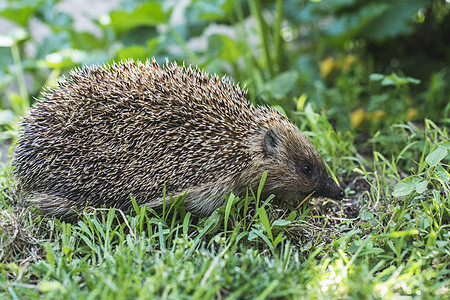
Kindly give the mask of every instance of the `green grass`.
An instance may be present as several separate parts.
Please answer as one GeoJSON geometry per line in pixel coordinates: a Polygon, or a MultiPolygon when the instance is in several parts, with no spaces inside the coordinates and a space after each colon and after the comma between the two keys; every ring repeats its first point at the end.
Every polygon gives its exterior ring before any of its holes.
{"type": "MultiPolygon", "coordinates": [[[[116,210],[101,209],[84,213],[78,222],[71,224],[38,216],[35,210],[15,204],[14,183],[8,175],[9,170],[5,167],[1,176],[0,255],[0,297],[8,299],[41,298],[115,299],[136,298],[224,298],[228,299],[303,298],[346,298],[361,299],[390,298],[401,295],[427,299],[432,298],[443,299],[449,296],[450,273],[449,210],[450,205],[448,164],[445,159],[449,150],[446,131],[427,120],[422,129],[407,124],[394,128],[397,145],[404,148],[396,157],[388,158],[378,151],[365,160],[360,156],[347,157],[345,168],[350,171],[349,160],[353,167],[347,178],[359,181],[360,185],[348,185],[346,201],[339,203],[315,200],[297,209],[278,209],[259,197],[260,190],[242,200],[231,194],[226,205],[207,218],[196,218],[182,209],[182,199],[173,207],[158,212],[136,205],[134,213],[126,215],[116,210]],[[408,174],[400,168],[410,156],[417,157],[416,167],[408,174]],[[426,188],[421,187],[420,182],[426,182],[426,188]]],[[[322,152],[328,153],[326,140],[335,133],[330,126],[322,126],[329,134],[319,134],[311,125],[310,138],[322,152]]],[[[350,154],[345,139],[335,139],[338,154],[350,154]]],[[[327,125],[326,118],[310,111],[309,119],[327,125]]],[[[377,137],[370,143],[378,144],[377,137]]]]}

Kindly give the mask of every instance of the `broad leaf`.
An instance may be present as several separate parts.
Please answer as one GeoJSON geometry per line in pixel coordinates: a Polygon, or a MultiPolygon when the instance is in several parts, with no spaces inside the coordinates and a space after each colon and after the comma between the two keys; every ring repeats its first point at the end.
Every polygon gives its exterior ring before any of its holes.
{"type": "Polygon", "coordinates": [[[428,185],[428,181],[425,180],[421,182],[416,185],[415,189],[417,193],[421,194],[426,190],[428,185]]]}
{"type": "Polygon", "coordinates": [[[430,166],[434,166],[447,156],[448,151],[446,147],[442,145],[439,145],[438,148],[426,156],[425,160],[430,166]]]}
{"type": "Polygon", "coordinates": [[[404,196],[408,195],[414,191],[417,184],[421,181],[421,177],[415,177],[411,176],[413,177],[408,177],[397,183],[394,188],[392,195],[397,197],[404,196]]]}
{"type": "Polygon", "coordinates": [[[165,23],[167,17],[164,12],[161,4],[156,2],[150,2],[148,3],[144,3],[134,10],[132,11],[118,10],[111,12],[110,16],[111,22],[110,24],[116,32],[121,32],[129,30],[137,27],[144,26],[153,26],[165,23]]]}

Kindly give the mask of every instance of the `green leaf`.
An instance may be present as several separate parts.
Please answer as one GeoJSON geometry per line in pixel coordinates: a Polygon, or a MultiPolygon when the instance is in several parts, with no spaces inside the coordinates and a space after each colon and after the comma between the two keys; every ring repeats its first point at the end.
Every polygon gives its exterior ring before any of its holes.
{"type": "Polygon", "coordinates": [[[441,141],[439,144],[439,146],[445,147],[446,149],[450,151],[450,139],[448,139],[441,141]]]}
{"type": "MultiPolygon", "coordinates": [[[[376,235],[373,237],[386,237],[395,238],[408,236],[412,235],[416,235],[420,232],[416,229],[408,229],[410,230],[395,231],[384,234],[376,235]]],[[[393,249],[395,252],[395,247],[393,249]]],[[[393,248],[393,245],[392,246],[393,248]]]]}
{"type": "Polygon", "coordinates": [[[325,29],[325,33],[332,37],[332,42],[336,44],[342,44],[358,35],[358,33],[365,29],[365,26],[384,13],[390,7],[385,3],[373,3],[366,5],[362,6],[359,10],[349,13],[343,14],[328,25],[325,29]]]}
{"type": "Polygon", "coordinates": [[[153,26],[163,24],[167,21],[168,16],[164,13],[163,8],[161,3],[155,2],[150,2],[142,4],[132,11],[121,10],[117,10],[110,13],[110,18],[111,20],[110,25],[117,33],[126,31],[137,27],[144,26],[153,26]]]}
{"type": "Polygon", "coordinates": [[[374,216],[373,212],[365,209],[364,209],[360,211],[359,215],[362,220],[370,220],[374,218],[374,216]]]}
{"type": "Polygon", "coordinates": [[[377,73],[374,73],[369,76],[370,80],[375,81],[381,81],[381,85],[384,86],[400,86],[408,84],[420,84],[420,80],[410,77],[404,76],[400,76],[394,73],[393,73],[389,75],[385,75],[377,73]]]}
{"type": "Polygon", "coordinates": [[[20,94],[13,92],[8,95],[11,106],[12,111],[17,115],[19,115],[23,114],[27,106],[28,100],[28,99],[22,97],[20,94]]]}
{"type": "Polygon", "coordinates": [[[297,216],[297,213],[294,211],[292,211],[288,216],[286,219],[288,221],[294,221],[297,216]]]}
{"type": "Polygon", "coordinates": [[[273,246],[275,247],[281,242],[287,238],[284,235],[285,232],[283,231],[281,232],[280,232],[273,242],[273,246]]]}
{"type": "Polygon", "coordinates": [[[405,76],[398,76],[397,74],[393,73],[392,74],[385,76],[381,82],[382,87],[383,86],[400,86],[405,85],[410,83],[413,84],[419,84],[420,82],[421,81],[414,78],[405,76]]]}
{"type": "Polygon", "coordinates": [[[120,49],[118,49],[116,54],[119,60],[125,60],[131,58],[138,60],[144,60],[149,57],[149,52],[146,48],[139,45],[133,45],[128,47],[124,47],[120,49]]]}
{"type": "Polygon", "coordinates": [[[425,160],[430,166],[434,166],[447,156],[448,151],[446,147],[442,145],[439,145],[437,149],[436,149],[432,152],[426,156],[425,160]]]}
{"type": "Polygon", "coordinates": [[[359,254],[359,256],[363,256],[367,255],[376,254],[384,253],[385,251],[384,249],[380,248],[372,247],[374,248],[363,249],[359,254]]]}
{"type": "Polygon", "coordinates": [[[428,185],[428,181],[425,180],[421,182],[416,185],[415,189],[417,193],[421,194],[426,190],[428,185]]]}
{"type": "Polygon", "coordinates": [[[97,37],[97,36],[89,32],[81,32],[71,31],[70,34],[70,40],[73,47],[77,49],[84,50],[91,50],[94,48],[108,48],[109,45],[106,39],[106,38],[101,37],[97,37]]]}
{"type": "MultiPolygon", "coordinates": [[[[412,33],[415,27],[415,25],[412,19],[413,15],[420,9],[428,6],[428,0],[397,0],[391,2],[383,1],[383,4],[387,5],[383,13],[379,14],[367,24],[361,34],[364,37],[369,40],[383,40],[401,35],[408,35],[412,33]]],[[[375,4],[381,6],[381,3],[375,4]]]]}
{"type": "Polygon", "coordinates": [[[414,191],[416,186],[421,180],[421,178],[416,176],[412,176],[404,179],[396,184],[393,191],[392,195],[396,197],[404,196],[408,195],[414,191]]]}
{"type": "Polygon", "coordinates": [[[51,247],[49,243],[48,243],[44,245],[45,251],[46,249],[46,262],[48,262],[51,266],[55,267],[56,265],[55,257],[51,247]]]}
{"type": "Polygon", "coordinates": [[[48,1],[44,0],[23,0],[21,1],[8,1],[7,5],[0,3],[0,16],[10,20],[21,26],[26,27],[30,19],[36,12],[42,6],[48,1]]]}
{"type": "Polygon", "coordinates": [[[224,230],[225,236],[226,238],[227,231],[228,221],[230,214],[232,205],[234,201],[235,197],[233,193],[231,193],[227,199],[225,210],[224,221],[224,230]]]}
{"type": "Polygon", "coordinates": [[[189,231],[190,220],[191,214],[190,212],[187,212],[184,218],[183,223],[183,227],[182,225],[183,231],[183,235],[186,236],[188,235],[189,231]]]}
{"type": "Polygon", "coordinates": [[[46,56],[45,62],[48,67],[53,68],[69,68],[74,66],[80,64],[85,61],[86,57],[86,52],[75,49],[63,49],[53,53],[46,56]]]}
{"type": "Polygon", "coordinates": [[[205,226],[203,230],[202,231],[205,235],[208,234],[212,234],[218,231],[220,228],[222,221],[222,214],[216,210],[209,216],[205,222],[205,226]]]}
{"type": "Polygon", "coordinates": [[[211,21],[226,20],[232,12],[235,6],[235,0],[227,0],[205,1],[198,1],[194,0],[192,3],[192,7],[188,10],[192,15],[191,17],[196,20],[207,21],[211,21]]]}
{"type": "Polygon", "coordinates": [[[299,76],[297,71],[288,71],[280,74],[264,85],[263,90],[271,95],[276,99],[280,99],[286,96],[286,94],[293,90],[297,85],[297,81],[299,76]]]}
{"type": "Polygon", "coordinates": [[[394,76],[389,76],[391,77],[384,77],[382,81],[381,80],[381,85],[384,86],[391,86],[396,85],[396,82],[394,78],[392,77],[394,76]]]}
{"type": "Polygon", "coordinates": [[[39,285],[39,291],[45,293],[45,292],[56,291],[64,291],[65,289],[63,285],[59,282],[57,281],[51,281],[43,280],[39,285]]]}
{"type": "Polygon", "coordinates": [[[257,192],[257,196],[256,200],[257,207],[259,207],[260,199],[262,191],[263,188],[267,177],[267,171],[264,171],[259,184],[257,192]]]}
{"type": "Polygon", "coordinates": [[[238,42],[234,40],[228,36],[223,34],[214,34],[208,37],[208,59],[213,59],[219,57],[226,61],[233,62],[238,60],[241,56],[243,51],[238,42]]]}
{"type": "Polygon", "coordinates": [[[443,183],[449,182],[449,177],[450,177],[448,172],[441,166],[443,165],[437,165],[436,167],[436,171],[435,173],[437,177],[438,177],[440,181],[445,182],[443,183]]]}
{"type": "Polygon", "coordinates": [[[254,228],[251,228],[253,229],[249,232],[248,236],[248,240],[251,241],[252,241],[258,238],[258,236],[264,236],[261,231],[263,230],[258,230],[254,228]],[[258,232],[259,232],[259,234],[255,233],[258,232]]]}
{"type": "Polygon", "coordinates": [[[14,121],[16,117],[13,111],[11,110],[0,110],[0,125],[4,125],[14,121]]]}
{"type": "Polygon", "coordinates": [[[252,235],[252,239],[255,239],[255,235],[260,237],[269,247],[269,248],[273,249],[274,245],[273,244],[260,230],[255,230],[253,228],[249,235],[249,241],[250,239],[250,235],[252,235]]]}
{"type": "Polygon", "coordinates": [[[223,19],[226,15],[226,12],[217,5],[215,3],[203,1],[197,1],[195,6],[194,6],[196,14],[197,19],[204,21],[223,19]]]}
{"type": "Polygon", "coordinates": [[[265,229],[271,241],[273,241],[273,236],[271,228],[267,215],[266,211],[263,206],[257,209],[257,210],[259,217],[259,218],[265,229]]]}
{"type": "Polygon", "coordinates": [[[285,220],[275,220],[272,225],[273,226],[286,226],[292,223],[291,221],[285,220]]]}
{"type": "Polygon", "coordinates": [[[381,81],[385,76],[385,75],[377,73],[372,73],[369,77],[370,80],[373,81],[381,81]]]}

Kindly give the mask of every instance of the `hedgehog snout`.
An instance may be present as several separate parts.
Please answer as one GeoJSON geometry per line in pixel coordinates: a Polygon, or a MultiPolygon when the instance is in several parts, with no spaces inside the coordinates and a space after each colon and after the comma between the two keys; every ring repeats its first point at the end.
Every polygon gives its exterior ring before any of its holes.
{"type": "Polygon", "coordinates": [[[329,198],[337,200],[341,200],[343,199],[345,194],[343,189],[339,186],[336,183],[332,178],[328,176],[324,181],[319,182],[314,194],[316,196],[320,196],[329,198]]]}

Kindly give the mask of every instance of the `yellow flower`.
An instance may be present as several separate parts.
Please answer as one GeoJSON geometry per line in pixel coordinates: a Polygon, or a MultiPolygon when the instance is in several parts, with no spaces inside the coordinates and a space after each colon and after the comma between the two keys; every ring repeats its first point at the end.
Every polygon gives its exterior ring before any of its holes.
{"type": "Polygon", "coordinates": [[[352,127],[356,128],[357,127],[361,126],[362,124],[370,119],[370,115],[361,108],[359,108],[352,112],[350,116],[350,120],[352,127]]]}
{"type": "Polygon", "coordinates": [[[380,109],[376,110],[372,113],[372,119],[376,122],[380,121],[382,119],[387,117],[387,113],[383,110],[380,109]]]}
{"type": "Polygon", "coordinates": [[[321,61],[320,66],[320,72],[323,78],[327,77],[330,74],[337,65],[338,63],[332,57],[328,57],[321,61]]]}
{"type": "Polygon", "coordinates": [[[409,121],[410,121],[418,117],[419,116],[419,112],[417,108],[409,108],[406,114],[406,120],[409,121]]]}
{"type": "Polygon", "coordinates": [[[343,66],[342,66],[345,71],[346,71],[350,68],[349,67],[358,62],[358,59],[356,55],[350,54],[345,57],[343,62],[343,66]]]}

